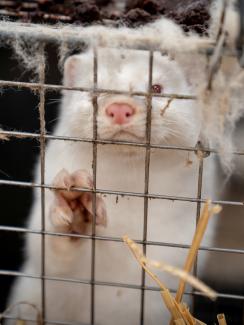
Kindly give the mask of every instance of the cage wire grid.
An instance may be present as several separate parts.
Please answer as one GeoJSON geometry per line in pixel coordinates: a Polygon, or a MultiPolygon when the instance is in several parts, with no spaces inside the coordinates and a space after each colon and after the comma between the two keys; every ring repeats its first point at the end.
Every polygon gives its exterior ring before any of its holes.
{"type": "MultiPolygon", "coordinates": [[[[52,185],[45,183],[45,148],[46,140],[54,140],[77,141],[91,143],[93,147],[93,159],[92,163],[94,187],[93,189],[72,188],[71,191],[86,192],[93,193],[93,214],[96,215],[96,194],[102,194],[118,196],[138,197],[143,198],[144,202],[143,233],[142,240],[135,241],[142,245],[145,255],[148,245],[154,245],[164,247],[186,248],[190,246],[173,243],[152,241],[147,240],[148,199],[154,199],[191,202],[196,203],[196,224],[200,214],[201,204],[207,201],[202,196],[202,188],[204,164],[204,158],[211,153],[217,153],[217,149],[205,148],[198,142],[195,147],[160,145],[151,144],[151,110],[153,97],[159,97],[180,100],[196,100],[196,95],[172,94],[155,94],[151,92],[153,72],[153,54],[157,49],[157,44],[153,45],[151,49],[147,49],[149,53],[148,92],[136,92],[118,91],[98,88],[97,83],[97,73],[99,66],[96,47],[93,51],[93,62],[94,66],[93,73],[93,88],[75,87],[66,87],[61,85],[45,84],[45,45],[51,41],[59,41],[58,35],[37,33],[34,36],[39,43],[39,51],[38,82],[19,82],[8,80],[0,80],[0,87],[23,88],[39,91],[39,105],[40,133],[33,133],[14,131],[0,131],[0,135],[8,137],[38,139],[40,143],[40,156],[41,166],[40,171],[41,179],[40,183],[0,180],[0,185],[33,188],[39,188],[41,192],[41,230],[13,227],[0,225],[0,231],[37,234],[41,235],[41,276],[6,270],[0,270],[0,275],[32,278],[41,280],[41,311],[43,323],[64,324],[71,325],[75,323],[52,320],[46,319],[45,300],[45,280],[84,284],[91,285],[90,324],[95,324],[95,302],[96,286],[109,286],[141,290],[140,309],[140,324],[144,324],[145,290],[158,291],[160,289],[145,285],[145,273],[142,269],[141,278],[141,285],[128,284],[124,283],[99,281],[95,279],[95,259],[96,253],[95,244],[96,240],[112,242],[123,242],[122,238],[110,236],[96,236],[95,226],[97,221],[93,218],[91,235],[70,234],[50,231],[45,231],[45,189],[61,189],[52,185]],[[132,96],[141,96],[145,98],[147,103],[146,134],[146,141],[142,143],[129,141],[107,140],[101,140],[97,138],[97,118],[98,104],[97,99],[99,94],[120,94],[132,96]],[[199,159],[196,197],[184,197],[154,194],[149,192],[150,149],[171,150],[181,150],[189,152],[200,152],[199,159]],[[109,145],[111,144],[141,147],[145,149],[145,162],[144,193],[135,192],[115,191],[97,188],[96,184],[97,166],[97,144],[109,145]],[[68,90],[92,93],[93,111],[93,139],[51,135],[46,133],[45,124],[45,92],[50,91],[68,90]],[[45,276],[45,236],[65,236],[88,239],[92,240],[91,251],[91,274],[90,279],[80,279],[45,276]]],[[[7,29],[0,23],[0,33],[8,39],[13,39],[17,32],[19,37],[28,38],[28,28],[23,24],[11,23],[19,27],[18,31],[12,32],[7,29]]],[[[214,252],[236,254],[244,254],[244,249],[237,249],[201,246],[199,250],[214,252]]],[[[244,301],[244,295],[238,295],[219,293],[217,297],[244,301]]],[[[238,201],[219,201],[212,201],[223,205],[244,206],[244,202],[238,201]]],[[[185,292],[186,295],[202,295],[199,291],[185,292]]],[[[234,151],[234,155],[244,155],[244,150],[234,151]]],[[[80,44],[80,39],[73,37],[72,43],[80,44]]],[[[141,46],[133,46],[127,47],[142,50],[141,46]]],[[[15,319],[17,318],[7,314],[4,318],[15,319]]],[[[194,275],[197,271],[197,259],[194,268],[194,275]]],[[[36,322],[33,318],[23,320],[36,322]]],[[[29,25],[30,33],[33,26],[29,25]]]]}

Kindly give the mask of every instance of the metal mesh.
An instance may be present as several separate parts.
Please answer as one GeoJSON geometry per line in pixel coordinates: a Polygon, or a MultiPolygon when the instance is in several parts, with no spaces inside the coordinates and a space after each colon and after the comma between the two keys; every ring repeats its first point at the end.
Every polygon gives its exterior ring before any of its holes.
{"type": "MultiPolygon", "coordinates": [[[[115,91],[97,88],[97,72],[99,68],[99,64],[96,50],[94,50],[94,68],[93,79],[94,85],[93,89],[82,88],[78,87],[67,87],[59,85],[45,84],[45,62],[44,51],[46,39],[39,35],[40,46],[39,49],[39,81],[34,83],[28,82],[20,82],[0,80],[0,87],[17,87],[37,90],[39,93],[39,103],[40,133],[32,133],[13,131],[1,131],[0,134],[10,137],[37,139],[40,141],[40,153],[41,167],[40,171],[41,179],[40,183],[0,180],[0,185],[34,188],[39,188],[41,192],[41,230],[4,226],[0,226],[0,231],[8,231],[24,233],[40,234],[42,239],[41,272],[41,276],[39,276],[12,271],[0,270],[0,275],[23,277],[27,277],[42,280],[42,298],[41,311],[44,322],[56,324],[71,324],[66,322],[52,321],[46,319],[45,303],[45,280],[62,281],[77,283],[86,284],[91,286],[90,322],[92,325],[95,321],[95,304],[96,286],[109,286],[136,289],[141,290],[140,311],[140,323],[144,324],[145,290],[149,290],[158,291],[159,289],[145,285],[145,272],[142,272],[141,285],[97,281],[95,277],[95,241],[122,242],[122,238],[100,236],[96,235],[95,226],[95,218],[93,218],[91,235],[66,234],[62,233],[45,231],[45,189],[57,189],[57,188],[45,182],[45,144],[46,140],[62,140],[87,142],[93,144],[93,171],[94,189],[90,190],[85,189],[73,188],[74,191],[87,192],[93,192],[93,211],[96,216],[96,193],[116,196],[120,195],[124,196],[139,197],[144,199],[143,239],[135,241],[142,245],[145,254],[148,245],[183,248],[188,249],[189,245],[174,244],[166,242],[147,241],[148,199],[180,201],[196,203],[196,221],[199,219],[201,204],[207,200],[202,197],[202,189],[204,162],[204,155],[211,153],[215,153],[218,151],[212,148],[192,147],[184,147],[164,145],[156,145],[150,143],[151,133],[151,116],[152,96],[178,99],[195,100],[197,96],[192,96],[181,94],[155,94],[151,92],[153,69],[153,50],[149,51],[148,92],[135,92],[115,91]],[[146,143],[137,143],[125,141],[105,140],[97,139],[97,123],[96,118],[98,109],[97,96],[104,93],[111,94],[125,94],[145,97],[147,102],[147,118],[146,143]],[[175,196],[154,194],[149,192],[150,149],[155,148],[162,150],[181,150],[191,152],[195,152],[198,150],[205,154],[199,159],[197,192],[195,197],[181,197],[175,196]],[[88,91],[93,94],[93,139],[88,139],[63,136],[56,136],[47,134],[45,127],[45,92],[48,90],[65,90],[88,91]],[[97,144],[109,145],[111,144],[135,146],[145,148],[145,180],[144,192],[140,193],[135,192],[115,191],[97,188],[96,183],[97,159],[97,144]],[[90,239],[92,243],[91,275],[90,279],[77,279],[45,276],[45,235],[52,236],[69,236],[90,239]]],[[[237,249],[214,247],[207,247],[201,246],[200,250],[205,251],[235,254],[244,254],[244,249],[237,249]]],[[[220,293],[219,297],[244,301],[244,296],[220,293]]],[[[222,205],[244,206],[244,203],[239,201],[214,201],[222,205]]],[[[201,292],[185,292],[190,295],[201,295],[201,292]]],[[[244,151],[236,151],[235,155],[244,155],[244,151]]],[[[197,261],[195,267],[195,274],[197,270],[197,261]]]]}

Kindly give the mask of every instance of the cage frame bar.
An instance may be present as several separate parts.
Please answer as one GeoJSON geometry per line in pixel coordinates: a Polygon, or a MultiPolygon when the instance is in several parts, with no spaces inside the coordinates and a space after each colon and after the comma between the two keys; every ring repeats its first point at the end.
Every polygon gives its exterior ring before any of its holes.
{"type": "MultiPolygon", "coordinates": [[[[39,105],[40,130],[40,173],[41,185],[45,185],[45,135],[46,131],[45,126],[45,90],[42,86],[39,90],[39,94],[40,98],[39,105]]],[[[45,324],[46,306],[46,289],[44,275],[45,277],[45,267],[46,263],[45,262],[46,256],[45,233],[41,234],[41,320],[42,324],[45,324]]],[[[45,83],[45,58],[44,53],[45,47],[44,43],[40,43],[39,46],[39,53],[38,51],[39,61],[38,72],[40,83],[43,84],[45,83]]],[[[45,187],[42,186],[40,189],[41,193],[41,231],[43,232],[45,231],[45,187]]]]}
{"type": "MultiPolygon", "coordinates": [[[[27,233],[39,235],[43,233],[50,236],[67,236],[75,238],[90,239],[95,238],[96,240],[116,242],[124,243],[123,239],[120,237],[96,235],[96,236],[76,234],[65,233],[49,231],[43,231],[21,227],[5,226],[0,226],[0,231],[11,232],[27,233]]],[[[150,241],[146,240],[146,241],[135,239],[133,241],[141,245],[145,244],[148,246],[161,246],[179,248],[185,249],[189,249],[191,245],[185,244],[181,244],[166,242],[150,241]]],[[[239,254],[244,254],[244,249],[236,249],[216,247],[200,246],[199,251],[209,251],[221,253],[239,254]]]]}
{"type": "MultiPolygon", "coordinates": [[[[83,138],[67,136],[57,135],[46,134],[44,139],[70,141],[79,142],[92,143],[94,142],[98,144],[108,145],[112,144],[129,146],[140,147],[147,147],[146,143],[140,142],[127,141],[113,140],[98,139],[94,140],[90,138],[83,138]]],[[[9,140],[9,138],[22,138],[39,139],[41,134],[36,133],[16,131],[10,131],[0,130],[0,141],[9,140]]],[[[179,150],[183,151],[194,152],[196,151],[196,147],[185,146],[163,145],[157,145],[151,143],[150,145],[151,149],[179,150]]],[[[212,148],[206,148],[202,147],[200,151],[207,153],[213,153],[217,154],[221,153],[216,149],[212,148]]],[[[243,150],[233,151],[232,154],[235,155],[244,155],[244,148],[243,150]]]]}
{"type": "MultiPolygon", "coordinates": [[[[133,289],[137,290],[141,290],[141,285],[123,283],[121,282],[117,282],[99,281],[97,280],[93,282],[95,285],[104,286],[109,286],[123,288],[133,289]]],[[[77,283],[87,285],[91,285],[92,281],[88,279],[83,279],[67,278],[57,277],[45,276],[44,279],[47,280],[51,281],[64,282],[77,283]]],[[[40,279],[40,276],[36,275],[32,275],[15,271],[11,271],[5,270],[0,272],[0,275],[9,276],[13,276],[30,278],[35,279],[40,279]]],[[[218,293],[217,296],[220,298],[239,300],[243,301],[244,299],[244,295],[235,295],[222,293],[218,293]]],[[[155,286],[146,286],[145,285],[144,290],[151,291],[160,292],[160,288],[159,288],[155,286]]],[[[190,292],[192,291],[188,292],[184,292],[184,295],[196,295],[205,297],[203,293],[198,291],[190,292]]],[[[176,289],[169,289],[172,293],[176,293],[176,289]]]]}
{"type": "MultiPolygon", "coordinates": [[[[92,208],[93,212],[92,225],[92,231],[91,236],[92,234],[91,257],[91,303],[90,318],[91,324],[95,323],[95,283],[94,285],[95,279],[95,273],[96,251],[96,242],[95,238],[96,234],[96,187],[97,181],[96,183],[97,175],[97,143],[94,141],[92,145],[93,151],[92,169],[93,173],[93,184],[94,190],[92,197],[92,208]]],[[[94,91],[92,99],[93,105],[93,139],[96,140],[97,138],[97,119],[98,107],[97,96],[96,92],[98,80],[98,59],[97,52],[96,48],[93,48],[93,87],[94,91]]]]}
{"type": "MultiPolygon", "coordinates": [[[[145,136],[146,140],[145,157],[144,190],[144,194],[148,196],[149,190],[150,165],[151,147],[150,145],[151,141],[151,122],[152,100],[152,92],[153,68],[153,53],[154,53],[151,49],[148,54],[149,54],[148,69],[148,93],[147,100],[146,125],[145,136]]],[[[146,274],[144,269],[142,267],[141,279],[141,283],[142,289],[141,289],[140,312],[140,324],[143,325],[144,323],[145,301],[145,292],[143,288],[145,285],[145,278],[146,274]]],[[[144,206],[143,211],[144,209],[143,224],[143,242],[147,241],[147,236],[148,214],[148,197],[144,195],[144,206]]],[[[146,256],[147,246],[144,242],[142,246],[144,256],[145,254],[146,256]]]]}
{"type": "MultiPolygon", "coordinates": [[[[74,187],[70,189],[70,191],[85,192],[93,193],[94,192],[99,194],[108,195],[136,197],[142,198],[147,197],[150,199],[161,199],[173,201],[179,201],[196,203],[198,202],[205,203],[208,199],[204,198],[200,199],[192,197],[185,197],[169,195],[157,194],[146,194],[138,192],[116,191],[113,190],[97,189],[96,190],[92,189],[78,188],[74,187]]],[[[18,181],[7,181],[0,178],[0,185],[13,186],[25,187],[34,188],[41,188],[43,187],[47,189],[54,190],[65,190],[65,188],[58,187],[51,185],[47,184],[43,185],[39,183],[28,182],[18,181]]],[[[212,204],[228,205],[237,206],[244,206],[244,202],[240,201],[216,200],[212,200],[212,204]]]]}

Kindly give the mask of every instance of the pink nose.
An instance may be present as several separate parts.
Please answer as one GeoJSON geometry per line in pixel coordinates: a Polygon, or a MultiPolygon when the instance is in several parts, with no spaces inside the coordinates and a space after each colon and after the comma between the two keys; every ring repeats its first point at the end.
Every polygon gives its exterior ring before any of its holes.
{"type": "Polygon", "coordinates": [[[113,103],[106,108],[106,115],[112,119],[113,123],[118,124],[125,124],[129,122],[134,114],[135,114],[135,111],[133,107],[127,104],[123,103],[113,103]]]}

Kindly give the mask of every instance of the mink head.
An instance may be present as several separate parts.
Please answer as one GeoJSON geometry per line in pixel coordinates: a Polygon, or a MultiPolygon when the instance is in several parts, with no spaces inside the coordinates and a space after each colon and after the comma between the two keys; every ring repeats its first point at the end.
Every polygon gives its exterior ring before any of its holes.
{"type": "MultiPolygon", "coordinates": [[[[139,142],[146,142],[147,109],[151,109],[151,143],[156,144],[189,145],[194,145],[197,141],[199,126],[199,118],[195,102],[191,100],[174,99],[169,102],[169,98],[160,97],[157,95],[170,94],[179,94],[188,95],[192,94],[186,78],[177,62],[165,55],[154,51],[152,63],[152,80],[150,84],[150,57],[149,52],[143,51],[111,49],[99,49],[97,53],[97,89],[106,91],[97,95],[98,110],[97,115],[97,135],[99,139],[120,140],[139,142]],[[150,91],[152,98],[141,95],[150,91]]],[[[93,94],[92,90],[94,86],[94,57],[93,52],[89,51],[85,53],[69,57],[65,63],[64,72],[64,85],[68,87],[81,87],[92,91],[75,91],[65,90],[62,103],[62,110],[64,125],[64,131],[67,135],[89,138],[93,137],[93,94]]]]}

